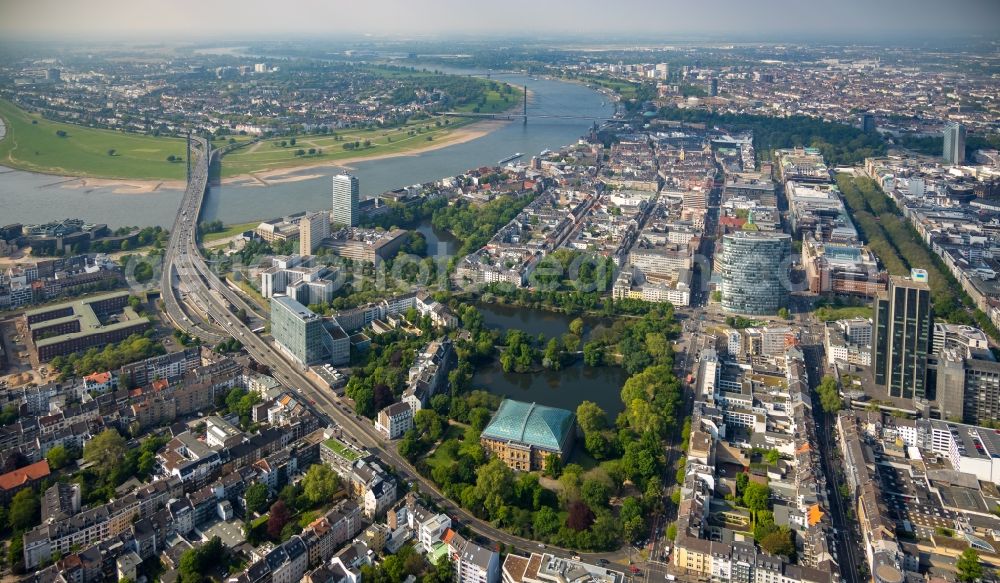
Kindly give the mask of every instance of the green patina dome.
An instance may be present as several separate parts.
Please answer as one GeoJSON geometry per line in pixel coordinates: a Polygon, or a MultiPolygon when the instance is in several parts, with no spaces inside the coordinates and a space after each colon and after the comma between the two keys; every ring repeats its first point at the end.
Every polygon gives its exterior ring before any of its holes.
{"type": "Polygon", "coordinates": [[[482,432],[482,436],[498,440],[514,441],[549,450],[560,450],[568,433],[573,430],[575,416],[571,411],[507,399],[503,401],[489,424],[482,432]]]}

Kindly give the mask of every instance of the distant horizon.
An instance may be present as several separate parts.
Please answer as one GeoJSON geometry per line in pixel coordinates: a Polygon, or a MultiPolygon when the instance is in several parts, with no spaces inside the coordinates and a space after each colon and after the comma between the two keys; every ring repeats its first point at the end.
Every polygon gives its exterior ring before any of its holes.
{"type": "Polygon", "coordinates": [[[55,48],[112,46],[117,47],[152,48],[160,46],[202,48],[284,43],[291,46],[312,45],[349,48],[380,47],[418,47],[440,43],[459,43],[452,52],[461,53],[464,49],[477,48],[486,43],[509,43],[509,47],[491,47],[495,49],[558,49],[599,52],[604,51],[664,50],[690,47],[744,48],[789,46],[794,47],[850,46],[920,48],[926,47],[966,49],[971,46],[992,49],[1000,58],[1000,28],[995,35],[956,33],[929,38],[922,34],[835,35],[785,36],[778,35],[742,36],[719,33],[668,35],[611,33],[599,39],[582,39],[574,34],[533,36],[498,33],[494,35],[441,32],[420,37],[398,35],[393,33],[340,35],[335,38],[321,32],[299,33],[291,40],[285,32],[217,34],[213,35],[168,33],[151,40],[148,33],[110,35],[106,34],[78,35],[50,33],[22,35],[4,33],[0,46],[44,44],[55,48]]]}
{"type": "Polygon", "coordinates": [[[620,0],[613,4],[591,0],[536,2],[529,0],[511,0],[484,15],[468,0],[383,0],[363,6],[328,0],[287,0],[279,4],[269,0],[177,0],[167,3],[150,0],[95,0],[69,3],[58,0],[11,1],[0,4],[0,30],[6,40],[149,42],[188,42],[323,38],[333,37],[349,42],[388,40],[421,42],[447,39],[502,39],[559,42],[572,39],[582,42],[613,39],[647,42],[832,42],[847,42],[907,39],[916,44],[968,40],[997,44],[1000,3],[994,0],[959,0],[949,3],[931,0],[841,0],[835,3],[803,0],[716,0],[698,4],[680,0],[620,0]]]}

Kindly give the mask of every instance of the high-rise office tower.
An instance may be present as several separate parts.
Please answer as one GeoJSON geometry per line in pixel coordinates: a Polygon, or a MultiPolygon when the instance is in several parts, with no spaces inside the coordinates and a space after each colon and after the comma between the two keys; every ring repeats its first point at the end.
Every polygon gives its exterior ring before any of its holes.
{"type": "Polygon", "coordinates": [[[331,216],[334,223],[350,226],[356,226],[358,218],[359,182],[357,177],[347,174],[341,174],[333,177],[332,200],[332,211],[331,216]]]}
{"type": "Polygon", "coordinates": [[[788,259],[791,253],[791,238],[789,234],[755,231],[740,231],[724,235],[720,260],[722,305],[727,311],[744,314],[757,315],[774,314],[782,307],[787,307],[790,292],[789,269],[788,259]]]}
{"type": "Polygon", "coordinates": [[[271,299],[271,332],[278,346],[287,354],[303,365],[314,364],[321,361],[328,353],[326,346],[329,335],[324,328],[322,318],[291,297],[275,295],[271,299]]]}
{"type": "Polygon", "coordinates": [[[910,278],[895,276],[890,278],[888,290],[880,293],[874,302],[875,326],[873,353],[873,371],[876,385],[887,387],[888,395],[896,398],[934,400],[934,395],[927,392],[927,360],[933,336],[933,317],[926,270],[912,269],[910,278]]]}
{"type": "Polygon", "coordinates": [[[713,77],[710,82],[710,96],[714,97],[718,95],[718,78],[713,77]]]}
{"type": "Polygon", "coordinates": [[[332,322],[328,327],[321,317],[293,298],[281,295],[276,295],[271,298],[271,310],[270,319],[272,336],[282,352],[291,357],[301,365],[307,366],[330,360],[334,364],[343,364],[349,356],[349,339],[340,327],[332,322]]]}
{"type": "Polygon", "coordinates": [[[955,122],[946,122],[943,137],[944,138],[943,157],[949,163],[957,165],[965,162],[965,151],[966,129],[961,123],[955,122]]]}
{"type": "Polygon", "coordinates": [[[866,133],[870,133],[875,131],[876,127],[874,115],[871,113],[866,112],[861,114],[860,118],[860,122],[861,130],[866,133]]]}
{"type": "Polygon", "coordinates": [[[300,246],[299,255],[304,256],[311,255],[316,249],[322,241],[330,236],[330,219],[328,213],[322,211],[320,212],[307,213],[300,221],[299,226],[299,236],[300,246]]]}

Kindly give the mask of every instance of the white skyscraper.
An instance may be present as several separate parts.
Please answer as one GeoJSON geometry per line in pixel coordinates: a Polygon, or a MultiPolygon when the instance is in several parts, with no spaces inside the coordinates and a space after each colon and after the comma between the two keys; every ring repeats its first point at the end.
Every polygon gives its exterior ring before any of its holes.
{"type": "Polygon", "coordinates": [[[357,177],[347,174],[341,174],[333,177],[332,200],[332,222],[350,226],[356,226],[358,218],[359,182],[357,177]]]}

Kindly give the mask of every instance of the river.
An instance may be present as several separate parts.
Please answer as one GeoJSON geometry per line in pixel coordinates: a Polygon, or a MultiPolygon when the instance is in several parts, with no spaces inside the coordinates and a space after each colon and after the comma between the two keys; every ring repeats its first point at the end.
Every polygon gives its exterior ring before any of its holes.
{"type": "MultiPolygon", "coordinates": [[[[531,118],[532,114],[596,117],[610,117],[614,108],[601,93],[578,84],[514,74],[492,76],[497,80],[527,86],[531,94],[528,125],[511,122],[475,140],[419,154],[357,163],[351,171],[359,177],[362,195],[367,197],[400,187],[430,181],[484,165],[495,165],[497,161],[519,151],[529,156],[574,142],[586,132],[591,123],[585,119],[531,118]]],[[[121,186],[81,186],[78,180],[11,170],[0,166],[0,225],[16,222],[34,223],[70,217],[117,226],[130,225],[171,225],[182,194],[181,189],[161,188],[151,193],[137,193],[121,186]]],[[[337,166],[297,171],[290,175],[322,175],[316,178],[266,186],[242,182],[212,187],[205,201],[204,220],[220,219],[229,224],[270,218],[304,210],[331,208],[331,187],[329,177],[341,170],[337,166]]]]}
{"type": "MultiPolygon", "coordinates": [[[[472,380],[473,388],[484,388],[490,392],[510,398],[574,411],[583,400],[594,401],[613,418],[624,409],[619,393],[629,375],[620,367],[586,367],[581,358],[559,371],[547,371],[528,373],[504,373],[498,361],[477,370],[472,380]]],[[[547,337],[560,336],[566,332],[574,316],[542,310],[505,305],[481,303],[477,305],[487,327],[502,330],[514,328],[522,330],[532,335],[543,334],[547,337]]],[[[594,327],[602,322],[597,319],[585,319],[586,325],[584,335],[585,340],[594,327]]]]}
{"type": "MultiPolygon", "coordinates": [[[[518,151],[530,156],[574,142],[585,133],[592,122],[582,119],[530,117],[534,115],[610,117],[614,109],[603,94],[578,84],[513,74],[492,76],[497,80],[529,86],[529,123],[511,122],[478,139],[425,153],[354,164],[352,172],[359,177],[363,196],[370,196],[399,187],[426,182],[485,165],[490,165],[518,151]]],[[[180,189],[162,188],[150,193],[133,192],[125,183],[102,186],[83,186],[80,180],[0,168],[0,225],[17,222],[38,223],[72,216],[117,227],[128,225],[171,225],[183,194],[180,189]]],[[[578,360],[561,371],[530,374],[503,373],[498,364],[478,371],[473,384],[509,397],[572,410],[583,400],[593,400],[613,416],[622,410],[619,392],[628,374],[618,367],[589,368],[578,360]]],[[[265,186],[243,183],[212,187],[205,201],[204,219],[236,223],[265,219],[305,210],[329,209],[331,193],[329,177],[340,170],[334,167],[298,171],[298,174],[322,174],[318,178],[265,186]]],[[[519,328],[532,334],[563,335],[573,317],[555,313],[500,305],[480,305],[487,325],[496,329],[519,328]]],[[[454,252],[457,243],[446,233],[435,231],[427,221],[417,228],[427,237],[430,253],[445,252],[437,248],[439,241],[454,252]]]]}

